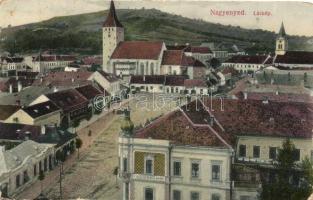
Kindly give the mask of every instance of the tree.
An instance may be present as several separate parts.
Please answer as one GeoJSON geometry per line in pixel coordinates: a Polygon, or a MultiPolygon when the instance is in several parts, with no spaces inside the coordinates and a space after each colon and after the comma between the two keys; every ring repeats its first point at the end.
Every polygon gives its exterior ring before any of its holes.
{"type": "Polygon", "coordinates": [[[42,182],[45,178],[44,171],[42,170],[40,170],[38,178],[39,182],[40,180],[41,188],[41,195],[43,193],[43,189],[42,182]]]}
{"type": "Polygon", "coordinates": [[[76,128],[80,125],[80,121],[81,120],[77,119],[73,121],[73,124],[72,124],[75,129],[75,133],[76,132],[76,128]]]}
{"type": "Polygon", "coordinates": [[[262,180],[262,191],[260,196],[262,200],[306,200],[312,192],[313,178],[313,173],[312,164],[308,159],[304,159],[300,165],[296,161],[296,157],[297,152],[294,145],[290,140],[291,139],[287,139],[283,142],[282,149],[278,153],[277,162],[274,166],[274,169],[269,171],[270,177],[273,177],[269,180],[262,180]]]}
{"type": "Polygon", "coordinates": [[[76,147],[78,151],[78,160],[79,158],[79,150],[82,146],[82,142],[83,143],[81,139],[79,138],[77,138],[76,141],[76,147]]]}
{"type": "Polygon", "coordinates": [[[221,66],[221,62],[216,58],[212,58],[209,62],[209,64],[212,68],[216,69],[221,66]]]}

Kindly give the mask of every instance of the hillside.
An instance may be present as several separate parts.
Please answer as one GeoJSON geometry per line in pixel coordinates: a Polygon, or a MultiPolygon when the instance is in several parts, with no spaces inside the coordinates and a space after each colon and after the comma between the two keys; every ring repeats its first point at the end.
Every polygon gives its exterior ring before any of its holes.
{"type": "MultiPolygon", "coordinates": [[[[125,9],[116,11],[120,20],[126,29],[125,34],[126,40],[162,40],[168,43],[184,43],[199,44],[202,42],[222,42],[236,44],[251,53],[262,53],[272,51],[274,47],[275,33],[269,31],[244,29],[239,27],[216,24],[200,20],[191,19],[180,16],[167,13],[154,9],[146,9],[128,10],[125,9]]],[[[56,49],[61,52],[67,52],[100,53],[102,44],[101,35],[101,27],[106,15],[107,11],[69,16],[57,17],[42,22],[9,28],[4,29],[1,35],[2,40],[1,45],[2,49],[12,52],[26,52],[37,51],[40,49],[56,49]]],[[[290,36],[289,38],[290,48],[296,50],[313,50],[313,46],[308,44],[313,38],[306,37],[290,36]]]]}

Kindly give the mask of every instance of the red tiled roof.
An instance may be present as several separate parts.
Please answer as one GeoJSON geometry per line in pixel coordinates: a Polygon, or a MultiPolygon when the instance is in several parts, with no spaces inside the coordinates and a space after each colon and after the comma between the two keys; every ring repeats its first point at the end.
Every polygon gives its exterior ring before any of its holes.
{"type": "Polygon", "coordinates": [[[35,86],[42,86],[42,85],[46,86],[50,85],[55,86],[65,86],[78,85],[76,84],[83,85],[89,84],[92,82],[87,79],[92,75],[92,72],[83,71],[79,71],[77,72],[52,72],[50,73],[46,76],[36,80],[35,81],[33,84],[35,86]]]}
{"type": "Polygon", "coordinates": [[[0,120],[5,120],[18,110],[20,109],[20,106],[10,105],[0,105],[0,120]]]}
{"type": "Polygon", "coordinates": [[[168,75],[167,77],[166,75],[165,85],[170,86],[184,86],[184,82],[186,78],[185,76],[173,75],[168,75]]]}
{"type": "Polygon", "coordinates": [[[151,124],[135,133],[135,138],[148,138],[164,140],[168,140],[172,143],[178,145],[204,146],[209,146],[226,148],[228,147],[217,135],[210,127],[206,126],[198,126],[192,123],[184,113],[184,112],[180,110],[176,110],[158,119],[151,124]]]}
{"type": "Polygon", "coordinates": [[[65,113],[73,111],[77,109],[83,108],[83,107],[87,106],[88,102],[88,100],[81,94],[76,90],[74,89],[67,89],[69,90],[58,91],[60,92],[51,93],[46,95],[52,102],[62,109],[65,113]]]}
{"type": "Polygon", "coordinates": [[[164,51],[162,61],[162,65],[181,65],[183,64],[183,60],[185,56],[183,52],[184,51],[178,50],[166,50],[168,51],[164,51]]]}
{"type": "Polygon", "coordinates": [[[142,41],[126,41],[124,42],[120,42],[114,51],[111,57],[113,59],[147,59],[154,60],[158,59],[161,53],[163,42],[142,41]]]}
{"type": "Polygon", "coordinates": [[[103,22],[103,27],[123,27],[123,26],[119,21],[116,15],[115,6],[113,0],[111,0],[110,9],[107,17],[104,23],[103,22]]]}
{"type": "MultiPolygon", "coordinates": [[[[227,133],[237,135],[265,136],[284,137],[307,138],[312,138],[313,118],[313,104],[294,102],[281,102],[269,101],[265,103],[261,100],[239,100],[225,99],[223,103],[223,110],[221,110],[221,101],[216,99],[212,101],[212,109],[211,111],[214,116],[224,128],[227,133]]],[[[209,98],[204,102],[210,109],[211,102],[209,98]]]]}
{"type": "Polygon", "coordinates": [[[313,52],[301,51],[288,51],[283,55],[277,55],[276,59],[275,59],[274,63],[291,64],[313,64],[313,52]]]}
{"type": "Polygon", "coordinates": [[[226,74],[238,75],[240,73],[232,67],[226,67],[220,72],[225,75],[226,74]]]}
{"type": "Polygon", "coordinates": [[[22,57],[4,57],[0,59],[3,60],[4,60],[8,63],[20,63],[24,61],[24,58],[22,57]]]}
{"type": "Polygon", "coordinates": [[[56,106],[53,102],[49,101],[48,101],[46,102],[45,102],[37,104],[23,108],[21,109],[24,111],[28,114],[33,118],[36,118],[50,113],[54,112],[58,110],[60,110],[60,108],[56,106]]]}
{"type": "Polygon", "coordinates": [[[106,80],[110,82],[114,82],[118,81],[118,78],[113,74],[107,73],[103,71],[98,71],[106,80]]]}
{"type": "Polygon", "coordinates": [[[46,62],[45,61],[47,62],[58,61],[75,61],[76,59],[76,57],[71,55],[41,55],[36,57],[35,56],[34,61],[46,62]]]}
{"type": "Polygon", "coordinates": [[[184,81],[184,85],[186,88],[201,87],[207,87],[207,85],[205,81],[204,80],[196,79],[187,79],[184,81]]]}
{"type": "MultiPolygon", "coordinates": [[[[278,94],[267,92],[266,93],[260,92],[246,92],[247,98],[247,99],[256,100],[264,100],[266,99],[271,101],[280,102],[300,102],[313,103],[313,97],[307,94],[301,94],[283,93],[278,93],[278,94]]],[[[244,93],[242,92],[238,92],[236,95],[238,98],[243,99],[244,97],[244,93]]]]}
{"type": "Polygon", "coordinates": [[[240,56],[235,56],[225,61],[225,63],[239,63],[256,64],[263,64],[268,56],[262,55],[256,55],[252,56],[246,55],[238,55],[240,56]]]}
{"type": "Polygon", "coordinates": [[[192,46],[188,48],[187,47],[185,51],[188,52],[196,53],[207,54],[211,53],[213,52],[209,49],[211,48],[206,47],[192,46]]]}
{"type": "Polygon", "coordinates": [[[93,100],[96,97],[103,94],[103,92],[102,92],[98,89],[91,85],[87,85],[85,86],[84,86],[76,88],[75,89],[87,99],[89,100],[93,100]]]}
{"type": "Polygon", "coordinates": [[[163,75],[147,75],[143,76],[137,75],[133,75],[135,76],[131,76],[130,80],[130,84],[164,84],[165,82],[165,76],[163,75]]]}

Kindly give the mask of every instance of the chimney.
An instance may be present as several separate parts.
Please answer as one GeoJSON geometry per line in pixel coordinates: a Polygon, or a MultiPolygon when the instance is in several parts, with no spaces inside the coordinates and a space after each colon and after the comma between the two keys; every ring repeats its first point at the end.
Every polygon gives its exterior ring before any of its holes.
{"type": "Polygon", "coordinates": [[[13,93],[13,88],[12,84],[9,84],[9,93],[13,93]]]}
{"type": "Polygon", "coordinates": [[[277,91],[274,93],[277,95],[279,95],[279,92],[277,91]]]}
{"type": "Polygon", "coordinates": [[[41,134],[44,135],[46,134],[46,129],[45,125],[42,125],[41,128],[41,134]]]}
{"type": "Polygon", "coordinates": [[[18,91],[19,93],[22,89],[22,84],[19,80],[18,82],[18,91]]]}

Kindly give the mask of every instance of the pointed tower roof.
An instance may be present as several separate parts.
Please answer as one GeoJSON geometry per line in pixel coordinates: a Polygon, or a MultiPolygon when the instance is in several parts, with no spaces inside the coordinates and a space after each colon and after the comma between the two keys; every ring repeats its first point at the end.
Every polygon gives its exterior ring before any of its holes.
{"type": "Polygon", "coordinates": [[[111,0],[111,2],[109,12],[107,17],[104,23],[103,22],[103,27],[123,27],[123,26],[119,21],[116,15],[115,6],[113,0],[111,0]]]}
{"type": "Polygon", "coordinates": [[[283,22],[282,22],[279,33],[278,34],[279,37],[285,37],[286,35],[286,34],[283,22]]]}

